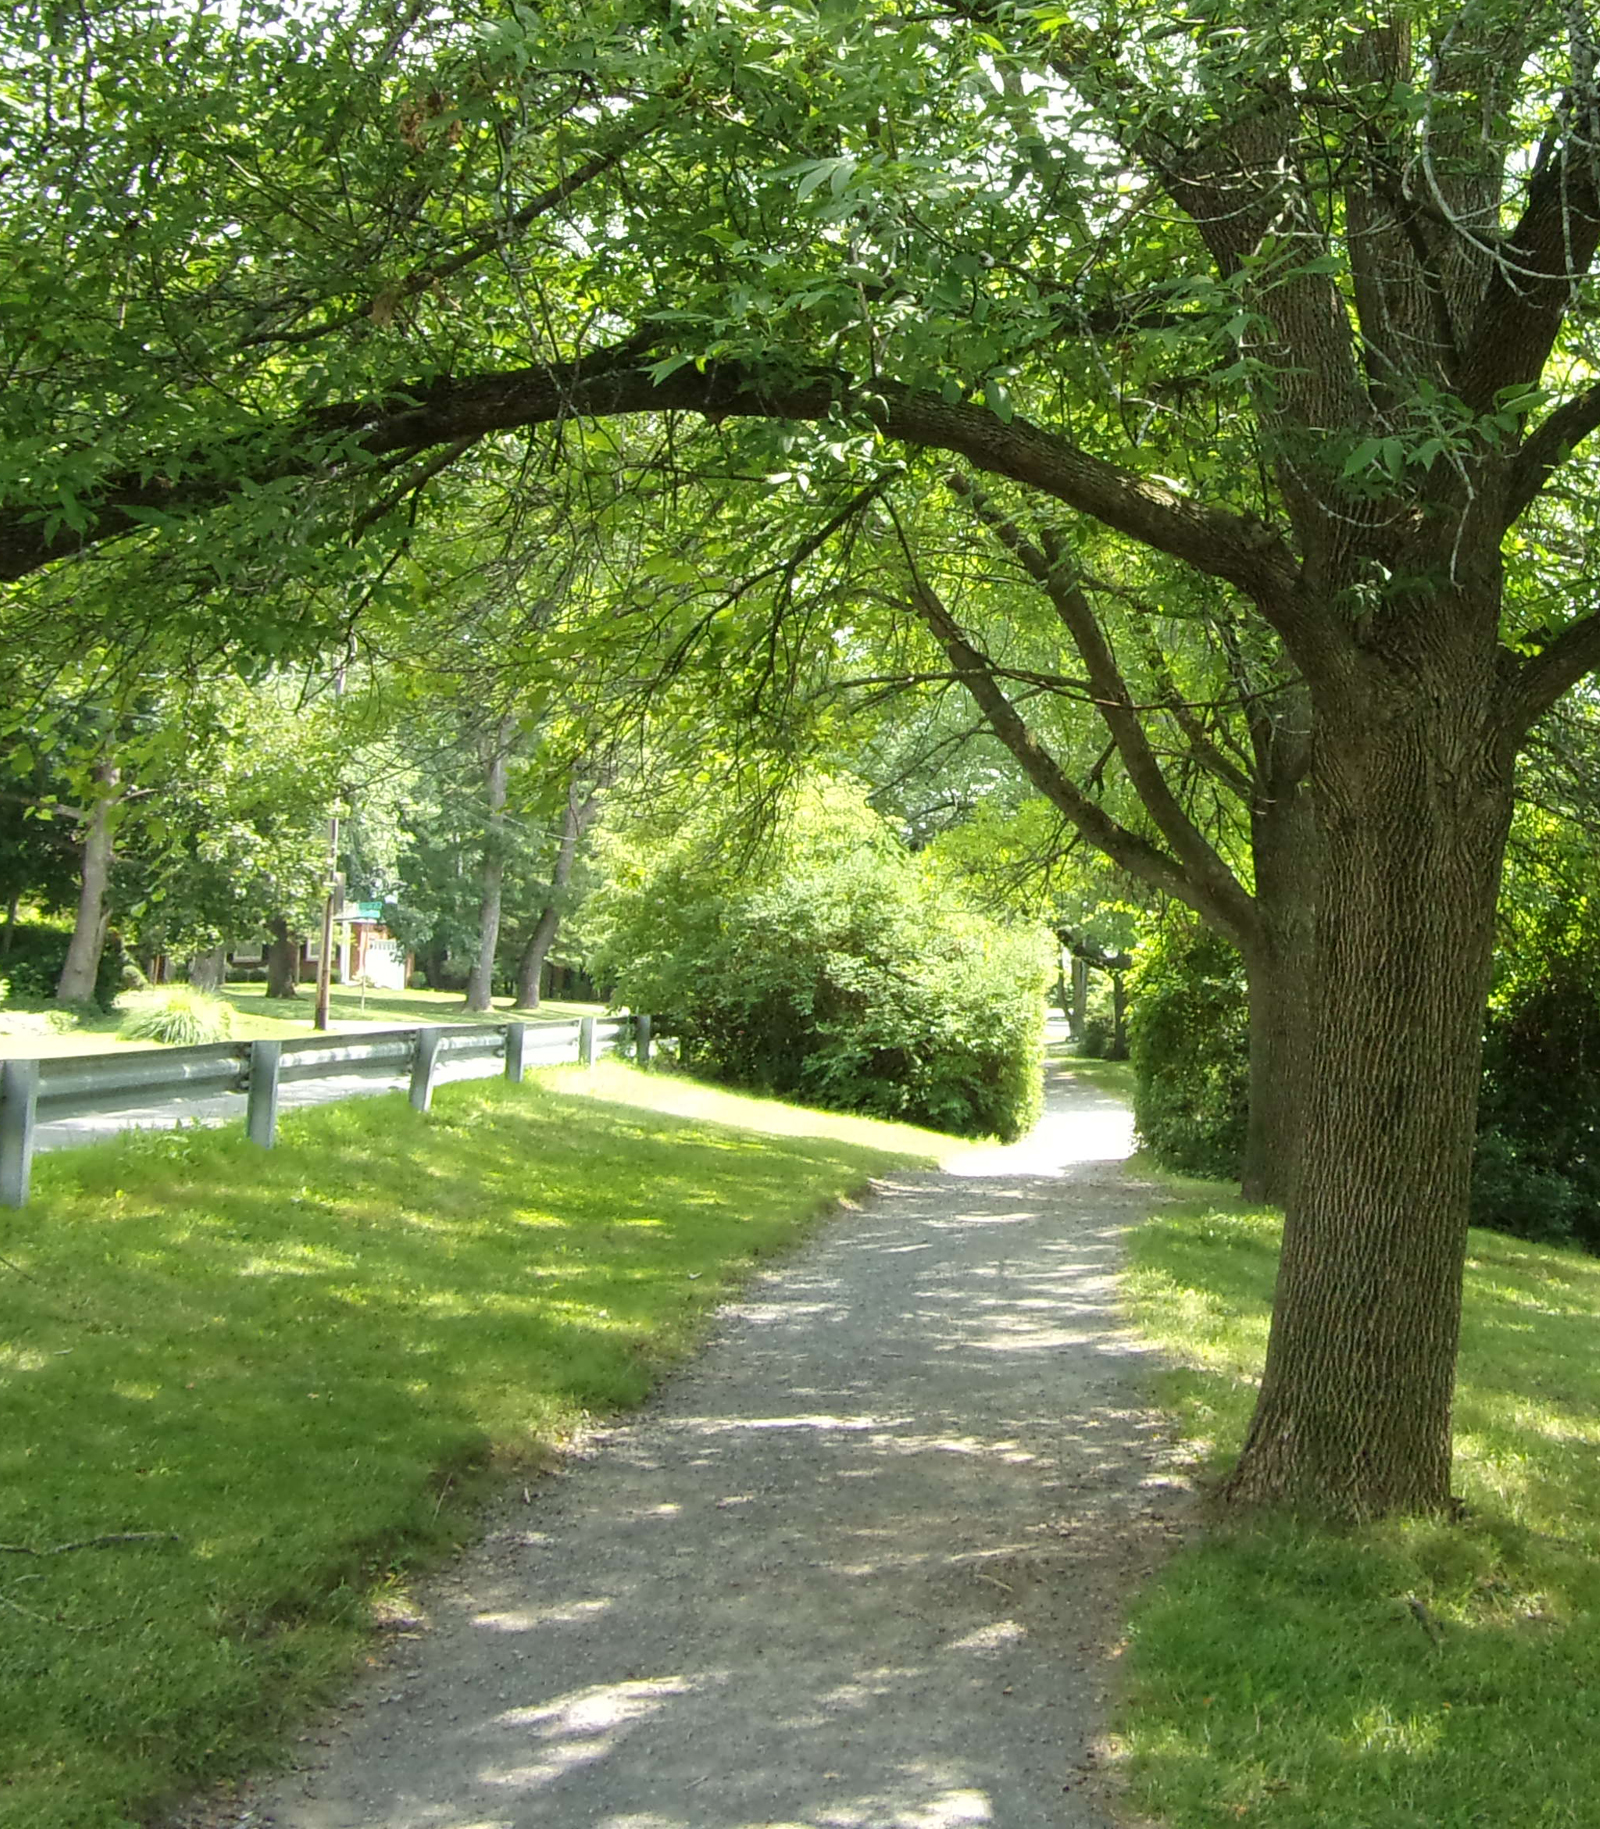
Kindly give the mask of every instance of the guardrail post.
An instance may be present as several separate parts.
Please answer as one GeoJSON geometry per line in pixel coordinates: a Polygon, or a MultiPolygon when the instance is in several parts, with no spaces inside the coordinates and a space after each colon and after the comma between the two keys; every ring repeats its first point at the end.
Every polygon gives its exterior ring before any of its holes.
{"type": "Polygon", "coordinates": [[[35,1060],[12,1060],[4,1063],[0,1075],[0,1204],[18,1208],[26,1204],[30,1187],[34,1129],[39,1085],[39,1063],[35,1060]]]}
{"type": "Polygon", "coordinates": [[[585,1067],[593,1069],[596,1059],[596,1026],[595,1017],[586,1016],[579,1019],[579,1063],[585,1067]]]}
{"type": "Polygon", "coordinates": [[[524,1077],[524,1056],[527,1024],[514,1020],[505,1025],[505,1078],[513,1084],[520,1084],[524,1077]]]}
{"type": "Polygon", "coordinates": [[[652,1020],[649,1014],[641,1013],[635,1019],[636,1060],[639,1067],[648,1068],[650,1064],[652,1020]]]}
{"type": "Polygon", "coordinates": [[[419,1111],[425,1112],[430,1109],[438,1054],[443,1038],[442,1030],[436,1027],[418,1028],[409,1095],[411,1106],[419,1111]]]}
{"type": "Polygon", "coordinates": [[[271,1149],[275,1144],[282,1048],[282,1040],[255,1040],[250,1045],[248,1079],[247,1133],[250,1140],[261,1147],[271,1149]]]}

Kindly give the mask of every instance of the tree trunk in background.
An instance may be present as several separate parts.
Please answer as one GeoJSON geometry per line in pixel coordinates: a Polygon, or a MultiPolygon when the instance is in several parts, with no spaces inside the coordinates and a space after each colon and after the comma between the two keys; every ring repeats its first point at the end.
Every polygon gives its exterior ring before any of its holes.
{"type": "Polygon", "coordinates": [[[1320,866],[1316,822],[1309,788],[1289,789],[1258,810],[1253,819],[1253,852],[1257,905],[1261,916],[1262,941],[1245,956],[1249,993],[1249,1116],[1240,1190],[1246,1199],[1286,1205],[1298,1163],[1309,1081],[1314,1066],[1312,989],[1316,972],[1316,916],[1320,866]]]}
{"type": "Polygon", "coordinates": [[[1363,657],[1363,676],[1335,681],[1318,708],[1317,817],[1328,890],[1319,905],[1316,1071],[1310,1076],[1299,1167],[1291,1190],[1268,1354],[1257,1410],[1224,1496],[1357,1517],[1442,1510],[1450,1503],[1451,1425],[1483,1012],[1489,979],[1497,885],[1512,801],[1511,744],[1493,722],[1498,685],[1492,660],[1457,638],[1409,656],[1363,657]]]}
{"type": "Polygon", "coordinates": [[[191,986],[197,990],[213,993],[220,991],[224,983],[226,967],[226,949],[223,944],[192,955],[188,969],[188,979],[191,986]]]}
{"type": "Polygon", "coordinates": [[[8,901],[4,928],[0,932],[0,959],[8,957],[12,949],[19,915],[20,893],[12,895],[8,901]]]}
{"type": "Polygon", "coordinates": [[[558,931],[561,917],[558,906],[548,902],[542,910],[519,959],[517,979],[516,1008],[523,1010],[537,1010],[541,1001],[541,985],[545,960],[558,931]]]}
{"type": "Polygon", "coordinates": [[[494,968],[500,930],[505,863],[505,807],[507,795],[508,757],[506,739],[510,721],[502,719],[497,727],[485,761],[488,816],[486,827],[481,876],[479,937],[477,951],[467,986],[465,1008],[472,1012],[488,1012],[491,1007],[494,968]]]}
{"type": "Polygon", "coordinates": [[[1074,954],[1071,963],[1071,1007],[1069,1018],[1071,1034],[1074,1041],[1081,1041],[1087,1019],[1087,1005],[1089,974],[1089,966],[1086,960],[1074,954]]]}
{"type": "Polygon", "coordinates": [[[291,936],[287,918],[280,916],[271,923],[273,938],[266,952],[267,985],[266,994],[268,998],[288,999],[298,996],[299,945],[296,937],[291,936]]]}
{"type": "Polygon", "coordinates": [[[599,795],[592,791],[580,802],[576,785],[569,790],[557,852],[552,869],[549,896],[519,960],[516,1007],[531,1010],[539,1007],[541,982],[545,960],[559,928],[579,845],[598,808],[599,795]]]}
{"type": "Polygon", "coordinates": [[[430,990],[440,990],[444,988],[443,980],[447,969],[447,949],[440,939],[430,937],[418,954],[417,963],[430,990]]]}
{"type": "Polygon", "coordinates": [[[56,991],[58,1000],[69,1003],[92,1002],[109,923],[109,879],[114,856],[114,811],[119,799],[120,768],[110,761],[96,764],[92,772],[97,791],[89,812],[83,843],[79,899],[75,925],[56,991]]]}

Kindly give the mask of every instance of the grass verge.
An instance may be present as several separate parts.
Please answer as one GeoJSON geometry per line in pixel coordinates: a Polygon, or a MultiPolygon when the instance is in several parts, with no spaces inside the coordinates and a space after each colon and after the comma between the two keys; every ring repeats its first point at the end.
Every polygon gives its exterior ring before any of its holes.
{"type": "MultiPolygon", "coordinates": [[[[514,1017],[511,999],[497,999],[489,1012],[467,1012],[461,993],[415,989],[400,991],[333,986],[330,993],[330,1021],[339,1026],[367,1024],[390,1026],[424,1023],[502,1023],[514,1017]]],[[[272,1039],[306,1035],[312,1031],[314,988],[306,985],[294,999],[269,999],[260,984],[236,984],[225,986],[221,994],[236,1012],[235,1035],[242,1039],[272,1039]]],[[[564,1020],[583,1015],[603,1015],[603,1005],[546,999],[526,1020],[564,1020]]]]}
{"type": "Polygon", "coordinates": [[[1129,1062],[1081,1056],[1068,1052],[1057,1053],[1052,1050],[1051,1059],[1071,1077],[1131,1104],[1134,1087],[1132,1068],[1129,1062]]]}
{"type": "MultiPolygon", "coordinates": [[[[1220,1529],[1176,1559],[1137,1601],[1131,1620],[1120,1737],[1132,1804],[1175,1829],[1205,1829],[1240,1821],[1281,1829],[1551,1829],[1600,1823],[1600,1260],[1477,1231],[1471,1236],[1457,1410],[1457,1491],[1469,1507],[1466,1522],[1410,1521],[1339,1531],[1290,1522],[1220,1529]]],[[[1215,1189],[1159,1215],[1133,1235],[1127,1287],[1138,1326],[1169,1358],[1162,1389],[1203,1461],[1220,1466],[1237,1450],[1249,1417],[1265,1343],[1279,1232],[1277,1217],[1219,1198],[1215,1189]]]]}
{"type": "MultiPolygon", "coordinates": [[[[467,1535],[489,1471],[537,1462],[587,1415],[631,1405],[698,1339],[709,1310],[765,1255],[788,1244],[833,1200],[946,1142],[903,1127],[768,1110],[764,1133],[639,1108],[661,1092],[649,1077],[610,1067],[605,1098],[492,1082],[446,1085],[424,1119],[400,1095],[359,1099],[286,1117],[279,1149],[263,1155],[233,1130],[144,1134],[39,1160],[34,1204],[0,1221],[0,1823],[11,1829],[104,1829],[138,1820],[183,1791],[271,1757],[287,1727],[350,1677],[378,1607],[413,1568],[467,1535]]],[[[737,1101],[752,1122],[765,1102],[737,1101]]]]}

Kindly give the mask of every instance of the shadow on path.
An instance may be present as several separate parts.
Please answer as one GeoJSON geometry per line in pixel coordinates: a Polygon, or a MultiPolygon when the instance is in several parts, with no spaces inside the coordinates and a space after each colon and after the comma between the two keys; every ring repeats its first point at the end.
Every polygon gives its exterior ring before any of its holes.
{"type": "Polygon", "coordinates": [[[1119,1326],[1112,1293],[1119,1228],[1148,1209],[1150,1193],[1120,1178],[1130,1121],[1106,1095],[1058,1079],[1042,1126],[1021,1145],[975,1153],[954,1173],[897,1176],[726,1311],[712,1346],[639,1417],[597,1439],[566,1472],[497,1514],[488,1540],[433,1590],[430,1620],[331,1733],[332,1751],[234,1820],[297,1829],[938,1829],[1078,1829],[1107,1822],[1090,1769],[1118,1592],[1177,1529],[1182,1497],[1159,1471],[1155,1422],[1137,1404],[1136,1346],[1119,1326]]]}

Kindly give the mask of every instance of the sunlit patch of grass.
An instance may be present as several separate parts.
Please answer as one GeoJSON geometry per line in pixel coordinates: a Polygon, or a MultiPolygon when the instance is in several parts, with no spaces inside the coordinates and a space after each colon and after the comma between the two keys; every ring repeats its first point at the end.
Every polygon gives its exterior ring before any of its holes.
{"type": "Polygon", "coordinates": [[[977,1146],[944,1133],[842,1112],[821,1110],[739,1092],[674,1072],[644,1071],[607,1058],[590,1070],[577,1067],[551,1069],[545,1076],[549,1084],[565,1093],[758,1132],[764,1135],[802,1137],[868,1147],[919,1151],[931,1162],[948,1162],[977,1146]]]}
{"type": "Polygon", "coordinates": [[[263,1154],[234,1130],[147,1134],[39,1160],[34,1203],[0,1219],[0,1546],[0,1594],[0,1823],[14,1829],[112,1829],[169,1795],[269,1756],[284,1729],[350,1675],[380,1595],[466,1533],[490,1472],[539,1463],[587,1416],[631,1405],[699,1338],[710,1310],[762,1259],[874,1173],[924,1158],[921,1135],[879,1124],[874,1147],[833,1137],[775,1135],[787,1119],[767,1112],[765,1135],[548,1090],[482,1082],[445,1086],[425,1119],[399,1095],[354,1100],[284,1118],[279,1149],[263,1154]],[[120,1532],[141,1537],[51,1554],[22,1554],[120,1532]]]}
{"type": "MultiPolygon", "coordinates": [[[[577,1016],[603,1014],[600,1004],[546,999],[537,1012],[517,1014],[506,999],[498,999],[489,1012],[467,1012],[462,994],[418,988],[402,990],[374,989],[340,985],[330,990],[330,1016],[334,1028],[367,1025],[393,1027],[424,1023],[501,1023],[513,1019],[529,1021],[568,1021],[577,1016]]],[[[292,999],[268,999],[262,984],[230,984],[220,993],[236,1012],[235,1034],[243,1038],[286,1039],[311,1034],[315,997],[307,985],[292,999]]]]}
{"type": "Polygon", "coordinates": [[[1134,1088],[1132,1069],[1129,1062],[1076,1055],[1069,1051],[1061,1053],[1052,1052],[1052,1061],[1065,1073],[1075,1080],[1131,1102],[1134,1088]]]}
{"type": "MultiPolygon", "coordinates": [[[[1119,1741],[1132,1804],[1174,1829],[1209,1829],[1238,1820],[1283,1829],[1522,1829],[1600,1822],[1600,1260],[1475,1231],[1471,1240],[1457,1409],[1457,1490],[1467,1503],[1466,1521],[1412,1520],[1338,1532],[1289,1521],[1220,1528],[1174,1561],[1134,1604],[1119,1741]]],[[[1196,1454],[1218,1470],[1238,1448],[1254,1402],[1276,1264],[1279,1221],[1212,1193],[1156,1216],[1134,1235],[1125,1290],[1139,1327],[1166,1355],[1161,1386],[1196,1454]]]]}

